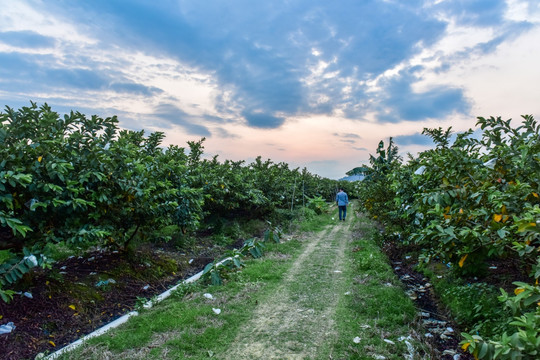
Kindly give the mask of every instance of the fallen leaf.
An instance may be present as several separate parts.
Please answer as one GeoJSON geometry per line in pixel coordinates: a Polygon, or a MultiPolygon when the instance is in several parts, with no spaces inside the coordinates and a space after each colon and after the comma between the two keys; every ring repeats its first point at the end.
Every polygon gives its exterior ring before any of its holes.
{"type": "Polygon", "coordinates": [[[75,305],[69,305],[69,308],[73,310],[77,310],[76,309],[75,305]]]}

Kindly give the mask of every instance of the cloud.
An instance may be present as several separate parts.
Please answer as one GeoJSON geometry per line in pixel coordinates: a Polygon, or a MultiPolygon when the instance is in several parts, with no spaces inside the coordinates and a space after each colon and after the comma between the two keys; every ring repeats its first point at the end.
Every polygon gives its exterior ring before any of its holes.
{"type": "Polygon", "coordinates": [[[0,32],[0,41],[8,45],[19,48],[30,48],[34,49],[43,48],[49,48],[55,46],[55,39],[51,37],[41,35],[33,31],[8,31],[4,32],[0,32]]]}
{"type": "MultiPolygon", "coordinates": [[[[0,63],[2,63],[2,67],[0,67],[0,75],[4,79],[11,79],[12,90],[31,92],[42,92],[46,91],[54,93],[55,90],[64,89],[102,90],[108,87],[109,80],[106,73],[82,68],[58,67],[54,58],[50,55],[25,54],[14,52],[12,53],[0,53],[0,63]]],[[[0,80],[0,85],[4,82],[0,80]]]]}
{"type": "Polygon", "coordinates": [[[155,107],[153,115],[165,123],[160,126],[166,126],[167,123],[169,128],[171,124],[177,125],[185,129],[188,133],[188,134],[201,136],[210,137],[211,135],[210,131],[203,125],[195,124],[192,117],[180,109],[175,105],[168,103],[163,103],[155,107]]]}
{"type": "MultiPolygon", "coordinates": [[[[188,0],[168,0],[151,3],[143,0],[95,0],[90,2],[40,1],[20,0],[12,4],[7,0],[0,0],[5,9],[0,14],[0,97],[11,106],[30,100],[49,103],[57,109],[72,108],[89,113],[118,114],[123,127],[176,130],[180,127],[190,134],[232,139],[241,134],[244,139],[268,136],[274,128],[285,137],[279,141],[286,147],[288,141],[299,142],[298,138],[288,132],[297,119],[338,119],[343,128],[330,121],[322,131],[332,145],[342,139],[352,150],[365,151],[360,145],[375,148],[374,138],[384,137],[389,123],[433,121],[443,122],[458,121],[462,127],[472,108],[486,111],[482,104],[493,104],[499,96],[489,92],[491,80],[506,84],[514,78],[517,90],[505,89],[517,98],[532,97],[534,78],[534,60],[539,49],[532,40],[522,46],[523,62],[518,57],[498,56],[511,52],[516,38],[538,27],[540,23],[538,2],[521,0],[407,0],[344,0],[337,2],[322,0],[229,1],[195,2],[188,0]],[[358,121],[366,122],[373,130],[354,134],[358,121]],[[473,67],[480,69],[484,76],[477,76],[473,67]]],[[[306,148],[315,147],[310,141],[319,141],[305,136],[306,148]]],[[[289,149],[286,156],[292,158],[295,152],[289,149]]],[[[409,135],[414,124],[406,124],[409,135]]],[[[404,137],[399,141],[418,141],[404,137]]]]}
{"type": "Polygon", "coordinates": [[[113,83],[108,86],[108,88],[116,92],[123,93],[130,93],[139,95],[150,96],[163,93],[163,90],[156,87],[151,87],[131,82],[131,83],[125,82],[127,83],[113,83]]]}
{"type": "Polygon", "coordinates": [[[50,69],[42,73],[44,78],[54,81],[56,85],[72,87],[83,89],[97,90],[106,88],[108,84],[108,79],[100,73],[91,70],[81,69],[50,69]]]}
{"type": "Polygon", "coordinates": [[[278,128],[284,123],[285,119],[281,117],[277,117],[263,113],[245,113],[243,114],[249,126],[259,128],[278,128]]]}
{"type": "Polygon", "coordinates": [[[456,0],[452,1],[442,1],[434,7],[439,11],[443,11],[454,19],[459,23],[470,25],[483,26],[497,26],[504,22],[504,15],[507,9],[507,2],[504,0],[456,0]]]}
{"type": "Polygon", "coordinates": [[[423,92],[416,92],[412,90],[412,85],[417,78],[411,73],[407,71],[402,71],[396,76],[383,81],[382,85],[381,98],[378,117],[379,121],[396,123],[404,121],[420,121],[437,118],[443,118],[454,113],[467,114],[470,108],[470,103],[463,93],[463,89],[442,85],[434,86],[428,90],[423,92]]]}
{"type": "MultiPolygon", "coordinates": [[[[243,112],[249,126],[260,128],[279,128],[287,117],[303,112],[332,114],[336,109],[344,109],[354,116],[363,110],[357,106],[367,98],[362,82],[368,77],[376,76],[398,64],[418,51],[417,43],[432,44],[444,33],[445,23],[423,13],[422,0],[410,1],[406,5],[379,1],[346,1],[339,6],[324,1],[274,2],[251,2],[234,6],[230,2],[199,3],[195,4],[187,1],[158,3],[111,1],[102,0],[86,4],[71,5],[61,10],[70,15],[75,13],[90,19],[96,24],[95,33],[119,46],[143,49],[147,52],[172,56],[183,63],[213,74],[221,89],[230,93],[225,103],[215,104],[218,109],[233,105],[243,112]],[[314,76],[311,69],[321,61],[328,64],[321,73],[314,76]],[[313,47],[318,49],[314,56],[313,47]]],[[[216,96],[217,101],[226,98],[216,96]]]]}
{"type": "Polygon", "coordinates": [[[433,146],[434,144],[432,140],[427,136],[420,133],[416,133],[411,135],[407,135],[397,136],[393,138],[394,142],[399,146],[416,145],[429,146],[433,146]]]}
{"type": "Polygon", "coordinates": [[[220,138],[236,139],[241,138],[240,136],[232,133],[223,128],[219,127],[214,129],[215,134],[220,138]]]}
{"type": "Polygon", "coordinates": [[[333,133],[334,136],[342,138],[349,138],[356,139],[360,139],[362,138],[358,135],[353,133],[333,133]]]}

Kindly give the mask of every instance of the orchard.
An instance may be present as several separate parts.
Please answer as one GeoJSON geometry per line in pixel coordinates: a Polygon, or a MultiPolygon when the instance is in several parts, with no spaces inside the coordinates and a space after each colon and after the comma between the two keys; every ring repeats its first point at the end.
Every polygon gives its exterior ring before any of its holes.
{"type": "MultiPolygon", "coordinates": [[[[469,287],[487,277],[492,263],[513,264],[529,281],[514,281],[512,289],[501,289],[500,300],[509,314],[499,333],[482,336],[482,323],[471,327],[473,334],[465,333],[462,346],[477,358],[496,359],[538,358],[540,346],[540,289],[537,282],[540,276],[540,125],[531,116],[523,116],[520,124],[498,118],[478,118],[477,129],[455,134],[449,129],[424,129],[423,134],[430,137],[435,145],[433,149],[422,152],[405,163],[397,155],[397,148],[391,140],[386,151],[382,142],[377,150],[377,157],[371,156],[367,179],[359,186],[359,195],[367,212],[385,225],[388,240],[414,252],[417,256],[420,268],[439,263],[450,270],[451,275],[468,282],[469,287]]],[[[482,318],[488,310],[477,305],[471,316],[482,318]]]]}

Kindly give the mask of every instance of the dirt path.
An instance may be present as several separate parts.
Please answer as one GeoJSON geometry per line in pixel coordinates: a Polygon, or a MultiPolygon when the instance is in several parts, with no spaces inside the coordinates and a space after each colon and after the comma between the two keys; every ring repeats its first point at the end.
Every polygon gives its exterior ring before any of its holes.
{"type": "Polygon", "coordinates": [[[334,326],[335,310],[340,297],[345,295],[346,284],[342,274],[344,270],[346,245],[351,239],[351,231],[348,221],[331,226],[307,239],[308,243],[305,249],[291,267],[275,294],[257,307],[252,318],[239,333],[234,342],[221,358],[226,359],[295,359],[321,358],[338,336],[334,326]]]}

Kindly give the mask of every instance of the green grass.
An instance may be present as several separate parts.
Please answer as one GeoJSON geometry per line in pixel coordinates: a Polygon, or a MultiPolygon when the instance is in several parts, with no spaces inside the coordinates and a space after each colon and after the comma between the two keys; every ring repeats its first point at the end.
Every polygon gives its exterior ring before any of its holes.
{"type": "Polygon", "coordinates": [[[455,275],[450,269],[443,265],[435,263],[419,269],[424,275],[430,279],[435,291],[454,319],[463,331],[480,335],[484,337],[490,337],[505,331],[511,331],[508,322],[512,317],[511,311],[504,306],[498,299],[501,294],[500,290],[496,287],[483,282],[469,282],[460,277],[455,275]]]}
{"type": "Polygon", "coordinates": [[[427,359],[425,347],[415,337],[416,311],[374,240],[374,224],[347,217],[355,224],[339,223],[331,217],[338,218],[335,206],[331,211],[304,222],[300,226],[304,231],[279,244],[268,243],[264,258],[245,260],[246,267],[239,271],[231,273],[224,286],[213,286],[199,283],[181,286],[174,295],[151,309],[145,310],[126,324],[98,338],[90,340],[82,347],[59,359],[177,359],[233,358],[240,354],[244,345],[235,345],[238,341],[249,346],[258,344],[263,348],[261,358],[266,358],[265,350],[277,349],[291,353],[308,354],[305,358],[316,359],[371,359],[378,355],[390,359],[401,359],[410,352],[402,338],[407,338],[416,351],[415,359],[427,359]],[[261,312],[272,318],[272,307],[275,303],[276,310],[275,328],[259,329],[261,312]],[[287,320],[294,325],[299,318],[298,328],[282,326],[287,320]],[[280,318],[280,311],[289,314],[288,318],[280,318]],[[214,314],[213,308],[221,309],[221,315],[214,314]],[[213,299],[204,298],[205,293],[213,294],[213,299]],[[314,344],[316,349],[306,348],[306,344],[314,344]],[[356,337],[360,338],[359,344],[352,341],[356,337]]]}
{"type": "Polygon", "coordinates": [[[405,295],[402,285],[396,277],[388,263],[386,256],[381,252],[375,241],[375,226],[367,220],[360,218],[357,226],[358,232],[349,246],[347,256],[349,260],[346,275],[352,282],[348,289],[349,295],[342,298],[337,309],[337,321],[339,333],[339,340],[331,351],[334,359],[373,359],[376,355],[383,356],[387,359],[404,359],[404,354],[411,355],[403,338],[411,337],[407,339],[415,349],[414,359],[429,359],[427,347],[419,341],[416,335],[417,328],[415,324],[417,311],[409,298],[405,295]],[[358,336],[361,341],[357,344],[351,340],[358,336]],[[386,343],[384,339],[394,342],[394,344],[386,343]]]}
{"type": "Polygon", "coordinates": [[[151,309],[143,311],[139,316],[133,318],[125,325],[102,336],[88,341],[84,347],[64,355],[58,359],[104,359],[110,356],[116,359],[129,359],[134,358],[150,359],[163,358],[163,353],[175,353],[171,358],[208,358],[210,354],[224,350],[234,338],[237,330],[247,321],[257,303],[272,295],[291,263],[291,256],[297,254],[302,245],[298,240],[293,240],[279,244],[267,244],[267,258],[246,261],[246,267],[240,272],[233,273],[225,286],[197,285],[186,291],[182,290],[151,309]],[[215,299],[211,300],[204,297],[204,293],[211,293],[215,299]],[[222,314],[216,315],[212,308],[221,308],[222,314]],[[279,261],[279,254],[290,254],[279,261]],[[139,352],[136,358],[133,352],[139,352]]]}

